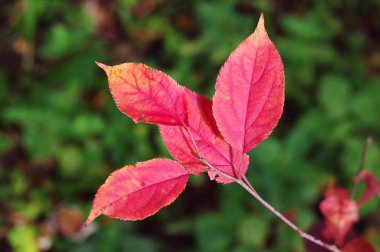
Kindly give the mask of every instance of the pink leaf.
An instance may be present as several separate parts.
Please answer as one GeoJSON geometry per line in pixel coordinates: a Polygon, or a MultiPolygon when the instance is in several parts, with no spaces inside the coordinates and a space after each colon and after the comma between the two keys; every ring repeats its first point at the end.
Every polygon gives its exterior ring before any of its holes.
{"type": "Polygon", "coordinates": [[[358,183],[362,181],[364,182],[366,186],[365,190],[361,196],[359,201],[359,205],[362,205],[366,203],[374,197],[376,196],[380,196],[380,184],[376,177],[370,172],[364,170],[359,173],[355,178],[355,183],[358,183]]]}
{"type": "MultiPolygon", "coordinates": [[[[204,171],[208,171],[211,179],[215,179],[216,173],[209,170],[209,167],[203,163],[199,157],[189,133],[193,136],[193,139],[202,158],[208,161],[211,165],[235,178],[241,178],[245,173],[248,167],[248,156],[231,148],[229,144],[225,142],[219,133],[212,115],[212,102],[208,99],[195,93],[190,91],[186,91],[187,102],[188,106],[188,116],[183,126],[165,126],[161,125],[160,129],[164,142],[172,156],[188,168],[191,173],[198,173],[204,171]]],[[[221,177],[217,177],[216,181],[226,183],[231,182],[231,180],[221,177]]]]}
{"type": "Polygon", "coordinates": [[[357,237],[348,242],[344,247],[342,251],[343,252],[376,252],[372,245],[371,245],[368,241],[361,237],[357,237]]]}
{"type": "Polygon", "coordinates": [[[331,185],[327,187],[324,193],[325,197],[326,198],[332,196],[337,198],[342,199],[350,198],[350,195],[346,188],[340,187],[339,187],[331,185]]]}
{"type": "Polygon", "coordinates": [[[113,172],[99,189],[94,200],[92,209],[85,224],[87,225],[97,217],[102,214],[115,218],[126,220],[138,220],[143,219],[156,213],[159,209],[172,203],[185,188],[189,175],[187,170],[182,166],[176,162],[168,159],[155,159],[144,162],[137,163],[135,167],[130,165],[113,172]]]}
{"type": "Polygon", "coordinates": [[[337,245],[342,245],[344,241],[346,235],[350,230],[355,222],[359,220],[358,206],[357,206],[356,202],[349,198],[349,194],[345,189],[338,187],[331,187],[326,190],[325,199],[321,202],[319,206],[321,211],[325,218],[325,228],[323,232],[326,239],[334,239],[337,245]]]}
{"type": "Polygon", "coordinates": [[[274,45],[269,38],[264,26],[264,18],[262,14],[255,32],[246,39],[229,57],[224,65],[221,69],[216,82],[216,92],[213,98],[213,113],[220,131],[228,143],[238,150],[243,152],[247,152],[257,145],[263,140],[269,136],[276,125],[282,113],[284,101],[284,81],[285,83],[284,70],[280,56],[274,45]]]}
{"type": "Polygon", "coordinates": [[[178,125],[182,123],[186,115],[186,107],[184,93],[184,88],[176,83],[172,78],[161,72],[139,63],[127,63],[114,66],[107,66],[100,63],[96,63],[107,73],[110,89],[113,97],[118,107],[122,112],[130,117],[136,122],[143,122],[168,125],[178,125]]]}

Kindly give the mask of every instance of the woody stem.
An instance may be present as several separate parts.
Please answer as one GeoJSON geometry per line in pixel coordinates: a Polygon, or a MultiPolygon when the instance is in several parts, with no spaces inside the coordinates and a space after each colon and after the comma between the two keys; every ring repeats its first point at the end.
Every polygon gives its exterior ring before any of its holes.
{"type": "Polygon", "coordinates": [[[248,180],[244,177],[243,180],[244,178],[245,184],[242,180],[238,180],[234,181],[236,182],[240,185],[247,191],[255,198],[265,207],[279,218],[286,224],[295,231],[302,237],[330,251],[335,252],[340,252],[340,251],[335,245],[331,245],[324,242],[307,233],[303,231],[278,211],[271,205],[262,198],[253,188],[250,184],[248,180]]]}
{"type": "Polygon", "coordinates": [[[195,140],[188,127],[183,125],[187,132],[191,140],[193,146],[200,161],[207,166],[213,171],[217,173],[220,176],[222,176],[237,183],[245,189],[249,193],[255,198],[265,207],[284,222],[291,228],[295,231],[302,237],[330,251],[335,252],[341,252],[341,250],[334,245],[331,245],[326,243],[303,231],[278,211],[271,205],[262,198],[256,191],[245,176],[241,179],[238,179],[218,169],[211,164],[205,159],[202,156],[196,144],[195,140]]]}

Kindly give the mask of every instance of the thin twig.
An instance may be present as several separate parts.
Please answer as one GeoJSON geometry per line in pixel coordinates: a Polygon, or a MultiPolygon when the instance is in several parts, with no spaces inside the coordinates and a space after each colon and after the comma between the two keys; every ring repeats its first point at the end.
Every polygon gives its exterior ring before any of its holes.
{"type": "MultiPolygon", "coordinates": [[[[367,137],[363,146],[359,167],[357,172],[355,176],[356,177],[359,173],[365,169],[365,162],[369,146],[371,145],[373,140],[371,136],[367,136],[367,137]]],[[[351,193],[351,198],[354,198],[356,191],[357,191],[358,183],[355,179],[354,182],[353,187],[351,193]]]]}
{"type": "MultiPolygon", "coordinates": [[[[218,169],[212,165],[206,160],[203,158],[198,149],[193,136],[187,126],[183,125],[189,135],[189,136],[196,151],[200,161],[204,164],[210,168],[210,170],[215,172],[219,175],[231,180],[237,183],[241,186],[255,198],[265,207],[279,218],[295,231],[302,237],[330,251],[335,252],[341,252],[341,250],[334,245],[331,245],[326,243],[303,231],[283,215],[267,202],[255,191],[253,187],[245,176],[242,177],[242,179],[238,179],[218,169]]],[[[240,178],[240,173],[239,176],[240,178]]]]}
{"type": "Polygon", "coordinates": [[[214,167],[205,160],[205,164],[209,166],[211,170],[217,172],[220,176],[224,176],[232,180],[237,183],[241,186],[255,198],[265,207],[279,218],[286,224],[295,231],[302,237],[324,248],[333,252],[342,252],[339,248],[334,245],[331,245],[324,242],[307,233],[302,230],[283,215],[261,197],[256,191],[244,175],[243,180],[234,178],[227,174],[221,171],[214,167]]]}
{"type": "Polygon", "coordinates": [[[242,181],[235,181],[240,185],[254,197],[264,206],[284,222],[295,231],[302,237],[324,248],[333,252],[339,252],[342,251],[335,246],[336,245],[331,245],[324,242],[307,233],[303,231],[278,211],[271,205],[262,198],[253,188],[250,184],[248,180],[245,177],[245,183],[242,181]]]}

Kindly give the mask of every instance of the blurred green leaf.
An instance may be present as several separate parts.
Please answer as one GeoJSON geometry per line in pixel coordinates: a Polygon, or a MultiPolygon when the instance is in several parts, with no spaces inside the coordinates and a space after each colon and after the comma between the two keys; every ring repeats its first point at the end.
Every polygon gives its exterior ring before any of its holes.
{"type": "Polygon", "coordinates": [[[226,221],[224,219],[220,214],[205,214],[200,217],[197,221],[195,227],[195,231],[197,243],[200,251],[207,251],[211,252],[216,251],[227,251],[232,239],[229,226],[231,225],[226,221]]]}
{"type": "Polygon", "coordinates": [[[61,173],[64,176],[73,176],[79,173],[83,170],[85,163],[82,156],[81,152],[78,148],[72,147],[68,147],[60,149],[59,162],[61,173]]]}
{"type": "Polygon", "coordinates": [[[37,245],[37,241],[36,232],[34,228],[29,226],[17,226],[10,231],[8,235],[8,239],[11,245],[15,252],[38,252],[39,250],[37,245]]]}
{"type": "Polygon", "coordinates": [[[239,235],[238,236],[241,241],[242,242],[250,245],[256,247],[263,247],[265,242],[266,241],[270,226],[270,223],[266,220],[261,217],[253,215],[244,218],[240,224],[238,230],[239,235]]]}
{"type": "Polygon", "coordinates": [[[351,99],[350,94],[349,83],[345,78],[341,76],[328,75],[323,77],[321,81],[321,86],[319,89],[319,95],[318,97],[320,102],[329,115],[334,119],[338,120],[344,117],[348,109],[348,103],[351,99]]]}
{"type": "Polygon", "coordinates": [[[362,92],[357,94],[350,104],[352,111],[359,123],[357,125],[361,128],[363,127],[369,129],[374,130],[378,129],[377,125],[380,125],[380,118],[378,115],[378,109],[380,106],[380,101],[379,97],[380,89],[380,79],[376,79],[376,80],[367,85],[364,86],[362,92]]]}

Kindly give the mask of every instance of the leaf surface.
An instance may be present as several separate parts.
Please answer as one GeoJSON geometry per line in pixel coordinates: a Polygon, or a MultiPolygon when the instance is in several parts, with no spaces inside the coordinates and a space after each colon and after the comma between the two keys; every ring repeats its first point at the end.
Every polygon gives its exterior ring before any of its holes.
{"type": "MultiPolygon", "coordinates": [[[[241,152],[235,150],[223,139],[218,130],[212,114],[212,101],[191,91],[187,90],[186,93],[188,108],[188,116],[183,126],[167,126],[161,125],[160,129],[164,142],[172,156],[188,168],[191,173],[198,173],[204,171],[208,171],[211,179],[215,179],[216,173],[208,169],[210,168],[201,161],[189,133],[193,136],[193,139],[202,158],[206,160],[213,166],[219,170],[224,172],[235,178],[241,178],[246,172],[248,167],[249,159],[247,155],[241,152]]],[[[231,180],[221,177],[216,177],[217,182],[229,183],[231,180]]]]}
{"type": "Polygon", "coordinates": [[[109,87],[113,97],[119,110],[130,117],[136,122],[143,122],[170,125],[179,125],[184,121],[186,114],[186,107],[184,93],[184,88],[176,83],[177,82],[162,72],[151,68],[141,63],[126,63],[114,66],[107,66],[101,63],[97,63],[107,74],[109,83],[109,87]]]}
{"type": "Polygon", "coordinates": [[[359,205],[362,205],[366,203],[374,197],[379,196],[380,198],[380,184],[375,175],[374,176],[371,172],[363,170],[355,178],[355,183],[364,182],[366,187],[365,190],[361,196],[359,200],[359,205]]]}
{"type": "Polygon", "coordinates": [[[178,163],[169,159],[153,159],[148,161],[138,163],[134,166],[130,165],[124,167],[114,172],[108,177],[106,181],[99,189],[95,197],[91,211],[86,222],[86,226],[97,217],[102,214],[115,218],[126,220],[138,220],[143,219],[156,213],[159,209],[172,203],[185,188],[189,175],[188,171],[178,163]]]}
{"type": "Polygon", "coordinates": [[[238,150],[243,152],[247,152],[260,143],[261,141],[269,136],[276,125],[282,113],[284,101],[284,81],[285,83],[284,70],[280,56],[274,45],[269,38],[264,26],[264,19],[262,15],[254,32],[233,51],[221,69],[216,82],[216,90],[213,100],[213,112],[218,128],[228,143],[238,150]]]}

